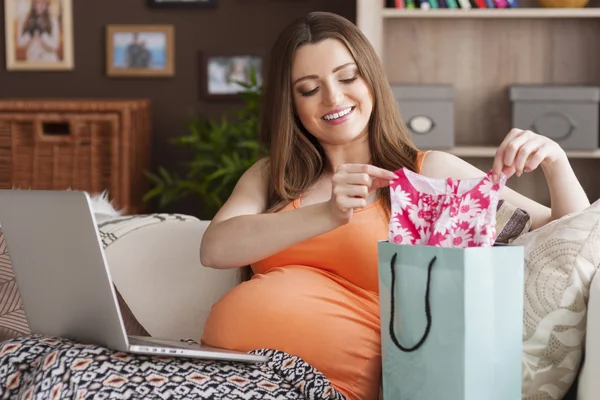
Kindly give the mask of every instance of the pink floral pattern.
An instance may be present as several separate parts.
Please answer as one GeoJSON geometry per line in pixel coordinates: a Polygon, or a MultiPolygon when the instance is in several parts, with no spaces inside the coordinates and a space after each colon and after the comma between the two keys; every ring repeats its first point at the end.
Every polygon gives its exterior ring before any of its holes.
{"type": "Polygon", "coordinates": [[[499,192],[505,185],[507,176],[503,175],[498,183],[493,184],[491,170],[484,178],[461,180],[455,180],[448,178],[444,180],[428,178],[413,172],[404,167],[395,172],[399,178],[390,181],[391,207],[391,218],[389,224],[389,242],[398,244],[423,245],[463,248],[492,246],[496,238],[496,209],[500,196],[499,192]]]}

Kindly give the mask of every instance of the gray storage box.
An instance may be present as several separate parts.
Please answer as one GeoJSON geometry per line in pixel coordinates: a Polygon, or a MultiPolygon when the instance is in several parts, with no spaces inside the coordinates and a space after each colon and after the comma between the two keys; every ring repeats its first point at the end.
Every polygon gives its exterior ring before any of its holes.
{"type": "Polygon", "coordinates": [[[512,85],[510,89],[510,98],[512,102],[513,127],[520,129],[526,129],[548,137],[560,144],[563,149],[576,150],[588,150],[597,149],[599,144],[599,131],[598,110],[600,98],[600,88],[593,86],[549,86],[527,85],[512,85]]]}
{"type": "Polygon", "coordinates": [[[408,128],[417,147],[421,149],[451,148],[455,146],[454,129],[454,89],[452,85],[391,85],[392,89],[402,117],[408,128]]]}

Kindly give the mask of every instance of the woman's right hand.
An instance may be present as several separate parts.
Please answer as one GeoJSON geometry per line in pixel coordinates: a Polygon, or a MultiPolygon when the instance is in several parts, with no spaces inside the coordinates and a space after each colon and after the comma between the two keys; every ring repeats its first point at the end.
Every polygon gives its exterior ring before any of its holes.
{"type": "Polygon", "coordinates": [[[332,196],[330,200],[293,209],[288,212],[266,212],[268,205],[267,199],[269,170],[265,159],[256,163],[243,174],[226,203],[213,218],[210,225],[203,234],[200,252],[201,265],[212,268],[238,268],[266,258],[292,246],[328,232],[350,221],[354,209],[366,206],[368,193],[389,185],[390,180],[397,178],[394,173],[369,165],[346,164],[338,167],[333,178],[332,196]],[[230,251],[233,245],[237,251],[230,251]]]}
{"type": "Polygon", "coordinates": [[[390,180],[397,178],[396,173],[368,164],[341,164],[337,168],[332,180],[332,196],[329,202],[329,209],[335,222],[341,225],[348,223],[352,217],[354,209],[366,207],[368,203],[367,196],[373,191],[380,188],[388,186],[390,180]]]}

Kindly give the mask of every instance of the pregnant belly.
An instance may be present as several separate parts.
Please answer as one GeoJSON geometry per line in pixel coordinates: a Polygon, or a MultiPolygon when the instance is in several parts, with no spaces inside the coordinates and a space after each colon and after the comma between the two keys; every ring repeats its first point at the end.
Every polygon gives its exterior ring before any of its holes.
{"type": "Polygon", "coordinates": [[[273,269],[265,274],[254,276],[252,280],[240,284],[226,295],[214,306],[206,323],[202,340],[204,344],[243,351],[265,348],[275,349],[298,356],[324,374],[334,386],[350,399],[370,399],[376,396],[379,385],[381,364],[380,349],[379,305],[376,296],[341,280],[326,272],[312,268],[298,266],[273,269]]]}

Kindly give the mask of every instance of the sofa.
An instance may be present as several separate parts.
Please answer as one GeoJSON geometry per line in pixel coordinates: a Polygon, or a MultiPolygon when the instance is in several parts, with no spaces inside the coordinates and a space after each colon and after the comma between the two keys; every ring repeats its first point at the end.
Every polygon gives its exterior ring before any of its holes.
{"type": "MultiPolygon", "coordinates": [[[[113,223],[114,217],[98,218],[103,240],[107,240],[105,247],[106,256],[116,289],[122,298],[127,313],[151,336],[175,339],[191,338],[197,340],[202,336],[204,324],[213,304],[228,291],[240,282],[240,271],[235,269],[227,270],[216,270],[203,267],[200,263],[199,246],[203,234],[210,222],[191,217],[167,214],[154,214],[135,218],[119,218],[117,224],[113,223]]],[[[577,367],[578,375],[567,395],[561,394],[559,398],[574,400],[594,400],[600,392],[600,382],[596,377],[600,375],[600,278],[594,276],[589,288],[587,329],[584,340],[585,356],[577,367]]],[[[6,268],[9,258],[5,258],[1,265],[6,268]]],[[[0,315],[0,329],[5,316],[0,315]]]]}

